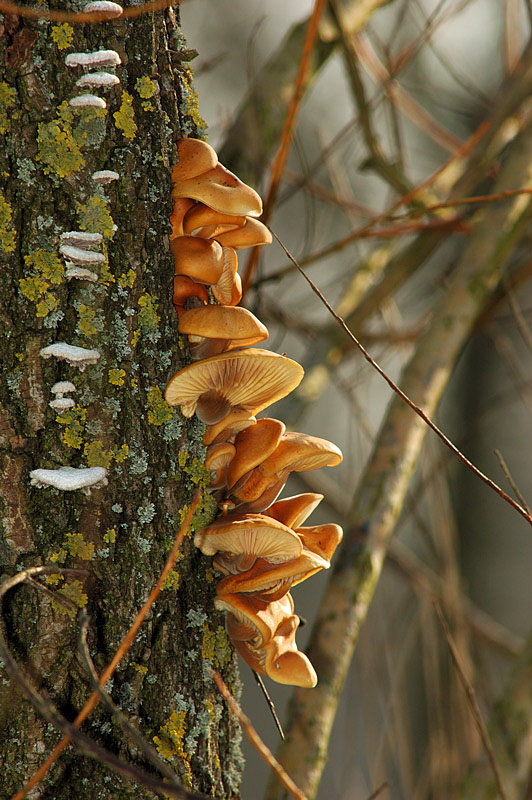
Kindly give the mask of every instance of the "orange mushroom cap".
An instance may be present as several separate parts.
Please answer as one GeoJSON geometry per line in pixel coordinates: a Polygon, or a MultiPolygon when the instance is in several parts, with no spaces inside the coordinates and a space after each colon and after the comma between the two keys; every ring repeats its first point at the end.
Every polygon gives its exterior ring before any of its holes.
{"type": "Polygon", "coordinates": [[[224,231],[218,234],[213,234],[222,246],[229,246],[237,250],[272,243],[272,237],[268,228],[261,222],[248,216],[243,226],[224,231]]]}
{"type": "Polygon", "coordinates": [[[277,446],[285,429],[285,424],[273,418],[262,418],[257,421],[256,425],[247,428],[237,434],[234,443],[236,452],[227,474],[227,485],[229,489],[246,473],[253,469],[272,453],[277,446]]]}
{"type": "MultiPolygon", "coordinates": [[[[271,639],[282,620],[291,615],[293,611],[293,601],[289,593],[278,601],[268,602],[248,595],[236,594],[226,594],[223,598],[217,597],[214,602],[217,610],[228,612],[228,623],[226,619],[226,628],[230,637],[233,620],[229,618],[230,614],[240,623],[248,627],[253,633],[248,640],[256,647],[261,647],[271,639]]],[[[237,635],[242,636],[246,633],[240,628],[237,635]]]]}
{"type": "Polygon", "coordinates": [[[171,240],[184,235],[183,222],[186,213],[195,205],[194,201],[188,198],[179,198],[174,201],[173,209],[170,218],[170,222],[172,226],[172,232],[169,240],[171,240]]]}
{"type": "Polygon", "coordinates": [[[264,476],[278,475],[285,470],[292,471],[304,471],[319,468],[325,466],[334,466],[342,462],[342,453],[337,446],[327,440],[301,433],[291,432],[286,432],[275,451],[260,466],[260,470],[264,476]]]}
{"type": "Polygon", "coordinates": [[[323,495],[315,493],[305,493],[279,500],[270,506],[268,510],[268,515],[293,529],[303,524],[323,499],[323,495]]]}
{"type": "Polygon", "coordinates": [[[210,304],[197,308],[193,308],[181,315],[178,327],[180,333],[188,335],[191,339],[191,352],[194,358],[204,358],[237,347],[243,347],[259,343],[268,337],[268,330],[252,313],[245,308],[210,304]]]}
{"type": "Polygon", "coordinates": [[[256,423],[256,418],[245,410],[236,408],[231,411],[231,413],[215,424],[206,426],[206,429],[202,441],[204,445],[208,445],[228,440],[242,430],[256,423]]]}
{"type": "Polygon", "coordinates": [[[205,467],[211,474],[211,481],[209,485],[209,491],[220,488],[226,484],[226,474],[227,468],[235,454],[235,447],[229,443],[212,444],[207,451],[205,461],[205,467]]]}
{"type": "Polygon", "coordinates": [[[249,473],[248,481],[238,490],[233,489],[231,492],[231,498],[238,509],[238,513],[261,513],[268,509],[281,492],[287,481],[289,474],[288,472],[284,473],[279,477],[275,476],[268,478],[261,477],[258,468],[249,473]]]}
{"type": "Polygon", "coordinates": [[[242,216],[226,214],[213,209],[201,202],[195,203],[190,201],[192,206],[183,221],[183,229],[185,234],[192,234],[207,226],[211,226],[223,228],[226,230],[232,230],[246,225],[246,217],[242,216]]]}
{"type": "Polygon", "coordinates": [[[343,536],[343,530],[339,525],[330,523],[308,527],[299,527],[294,530],[300,537],[304,547],[321,556],[330,561],[335,551],[343,536]]]}
{"type": "Polygon", "coordinates": [[[172,174],[172,182],[175,184],[195,177],[214,168],[218,163],[218,157],[214,149],[206,142],[193,138],[184,138],[177,143],[178,163],[173,167],[172,174]]]}
{"type": "Polygon", "coordinates": [[[311,663],[306,655],[298,650],[295,641],[295,634],[300,621],[295,614],[283,620],[278,627],[273,638],[264,647],[264,670],[266,675],[278,683],[298,686],[302,688],[313,688],[317,683],[317,675],[311,663]]]}
{"type": "Polygon", "coordinates": [[[304,548],[300,556],[288,562],[273,565],[265,559],[257,559],[254,565],[243,573],[230,574],[219,582],[217,586],[217,596],[227,594],[243,592],[253,594],[269,601],[278,599],[288,592],[293,583],[300,582],[321,569],[328,569],[330,565],[329,561],[309,550],[304,548]]]}
{"type": "Polygon", "coordinates": [[[229,215],[259,217],[262,212],[262,202],[258,194],[222,165],[218,163],[216,167],[199,175],[176,183],[172,191],[172,198],[187,197],[200,201],[214,210],[229,215]]]}
{"type": "Polygon", "coordinates": [[[171,405],[180,405],[184,416],[189,417],[195,412],[208,425],[222,420],[236,406],[254,415],[293,390],[302,379],[303,369],[298,363],[284,356],[269,351],[254,348],[220,354],[189,365],[179,371],[170,379],[165,392],[166,401],[171,405]]]}
{"type": "Polygon", "coordinates": [[[207,304],[209,299],[205,285],[199,283],[184,275],[175,275],[173,285],[173,303],[178,315],[182,314],[186,309],[185,302],[195,297],[199,303],[207,304]]]}
{"type": "Polygon", "coordinates": [[[223,249],[215,240],[205,239],[189,236],[181,236],[172,240],[170,245],[175,261],[175,275],[185,275],[200,283],[209,284],[215,284],[221,276],[223,269],[223,249]]]}
{"type": "MultiPolygon", "coordinates": [[[[247,555],[252,558],[246,560],[243,569],[247,569],[258,558],[263,558],[272,563],[283,563],[299,556],[303,548],[300,538],[290,529],[278,522],[260,514],[234,515],[228,514],[202,529],[195,534],[194,543],[206,556],[220,552],[236,556],[247,555]]],[[[240,566],[238,557],[235,561],[235,570],[240,566]]]]}

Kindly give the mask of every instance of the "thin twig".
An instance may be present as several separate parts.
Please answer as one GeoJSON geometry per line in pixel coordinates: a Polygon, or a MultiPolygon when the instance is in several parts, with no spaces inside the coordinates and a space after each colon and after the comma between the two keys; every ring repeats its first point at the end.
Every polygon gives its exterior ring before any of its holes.
{"type": "Polygon", "coordinates": [[[523,496],[514,480],[502,454],[498,449],[495,449],[494,452],[498,459],[502,470],[504,473],[508,481],[516,496],[519,501],[529,514],[531,513],[528,504],[523,496]]]}
{"type": "Polygon", "coordinates": [[[118,721],[122,728],[131,738],[137,747],[164,777],[178,785],[179,781],[176,775],[169,765],[163,761],[155,750],[132,724],[126,716],[115,704],[108,693],[100,684],[98,675],[90,654],[87,638],[90,619],[85,608],[80,611],[80,630],[78,648],[82,661],[89,676],[92,687],[98,694],[102,703],[118,721]]]}
{"type": "Polygon", "coordinates": [[[433,599],[433,605],[438,619],[448,645],[452,660],[463,688],[475,723],[483,743],[493,772],[499,795],[503,800],[507,798],[502,782],[492,746],[490,741],[488,732],[480,711],[473,687],[467,677],[462,667],[460,657],[454,643],[450,632],[439,603],[433,599]]]}
{"type": "MultiPolygon", "coordinates": [[[[282,175],[288,155],[294,132],[297,115],[303,94],[311,57],[317,35],[319,21],[326,4],[326,0],[315,0],[307,30],[297,77],[281,135],[279,147],[272,167],[270,183],[265,199],[262,221],[267,223],[274,205],[282,175]]],[[[253,247],[249,259],[242,277],[242,290],[244,295],[251,283],[257,266],[260,251],[259,247],[253,247]]]]}
{"type": "Polygon", "coordinates": [[[532,515],[511,497],[496,483],[477,468],[451,441],[425,413],[422,409],[413,402],[387,374],[372,357],[348,327],[342,317],[338,315],[312,280],[305,272],[297,261],[287,249],[274,231],[270,228],[272,234],[281,246],[285,253],[309,284],[314,292],[360,351],[364,357],[388,384],[391,388],[439,437],[450,450],[476,475],[532,525],[532,515]]]}
{"type": "MultiPolygon", "coordinates": [[[[140,610],[121,643],[113,658],[100,677],[100,685],[104,686],[113,674],[116,668],[131,646],[141,625],[159,594],[167,576],[174,566],[181,544],[190,524],[192,517],[201,498],[201,494],[198,490],[195,495],[176,538],[171,552],[155,586],[152,590],[146,602],[140,610]]],[[[50,767],[70,742],[68,734],[56,746],[50,755],[23,788],[13,796],[12,800],[23,800],[27,793],[43,779],[50,767]]],[[[74,728],[79,728],[82,723],[89,715],[99,701],[98,692],[93,692],[73,722],[74,728]]]]}
{"type": "Polygon", "coordinates": [[[230,692],[219,673],[213,670],[212,676],[219,690],[231,711],[238,719],[245,731],[251,743],[276,775],[281,783],[296,800],[308,800],[307,796],[300,790],[291,778],[285,771],[282,766],[275,758],[269,749],[264,743],[248,718],[230,692]]]}
{"type": "Polygon", "coordinates": [[[382,794],[383,791],[387,789],[389,785],[388,781],[386,781],[383,783],[376,789],[371,793],[367,799],[368,800],[376,800],[377,797],[382,794]]]}
{"type": "MultiPolygon", "coordinates": [[[[94,24],[104,21],[116,21],[116,15],[108,11],[102,11],[90,13],[61,11],[53,9],[49,10],[33,7],[22,6],[5,0],[0,0],[0,12],[7,14],[33,19],[40,19],[77,24],[94,24]]],[[[162,10],[180,4],[183,0],[151,0],[140,5],[124,8],[120,18],[132,18],[162,10]]]]}
{"type": "Polygon", "coordinates": [[[252,670],[254,677],[264,696],[269,707],[274,720],[276,726],[283,741],[285,739],[285,735],[282,726],[278,717],[276,711],[274,704],[270,697],[266,687],[259,673],[254,670],[252,670]]]}
{"type": "MultiPolygon", "coordinates": [[[[23,672],[12,655],[5,638],[1,620],[2,602],[6,593],[20,583],[31,580],[33,576],[49,574],[78,575],[87,571],[64,569],[54,566],[29,568],[0,584],[0,655],[8,672],[40,714],[66,736],[67,741],[71,741],[86,755],[104,764],[125,777],[149,788],[161,795],[168,796],[182,800],[211,800],[205,796],[188,791],[175,782],[164,781],[147,773],[133,765],[118,758],[93,741],[64,718],[49,699],[38,692],[23,672]]],[[[32,579],[33,587],[43,590],[47,588],[32,579]]]]}

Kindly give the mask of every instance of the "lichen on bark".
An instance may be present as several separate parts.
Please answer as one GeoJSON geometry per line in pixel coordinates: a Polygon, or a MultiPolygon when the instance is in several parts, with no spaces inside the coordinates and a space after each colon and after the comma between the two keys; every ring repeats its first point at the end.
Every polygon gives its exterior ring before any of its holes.
{"type": "MultiPolygon", "coordinates": [[[[200,422],[181,418],[178,410],[163,412],[159,399],[170,374],[186,362],[179,346],[170,289],[174,266],[169,249],[170,174],[178,138],[202,132],[189,68],[175,62],[184,43],[176,9],[120,21],[73,27],[72,35],[49,22],[3,17],[0,51],[8,89],[1,92],[8,122],[0,155],[0,232],[5,278],[0,289],[1,354],[0,403],[0,503],[3,520],[0,532],[0,565],[4,574],[51,561],[89,569],[90,576],[79,586],[64,580],[54,585],[81,602],[87,594],[91,619],[90,648],[98,670],[104,669],[158,577],[192,494],[205,480],[200,422]],[[77,92],[74,83],[84,70],[65,66],[66,54],[114,48],[121,56],[120,85],[105,90],[106,114],[74,112],[64,104],[77,92]],[[95,284],[48,270],[53,253],[59,258],[60,234],[69,230],[101,231],[106,261],[95,284]],[[86,494],[31,487],[28,474],[32,469],[104,464],[109,471],[107,486],[86,494]],[[39,349],[58,340],[100,351],[99,361],[82,372],[67,362],[41,359],[39,349]],[[51,386],[58,380],[73,381],[75,406],[70,418],[49,408],[51,386]],[[115,125],[127,92],[136,128],[115,125]],[[93,182],[92,172],[105,169],[117,171],[120,179],[104,187],[93,182]]],[[[206,664],[222,669],[226,681],[238,692],[234,656],[226,640],[221,616],[214,611],[211,566],[187,538],[172,577],[112,681],[111,696],[155,746],[179,721],[179,746],[159,746],[176,771],[194,788],[222,799],[237,796],[241,765],[238,731],[217,694],[206,664]]],[[[71,720],[88,696],[90,686],[77,658],[77,624],[32,587],[19,587],[7,597],[3,622],[9,643],[24,669],[71,720]]],[[[13,794],[43,761],[60,737],[13,687],[5,671],[0,668],[1,796],[13,794]]],[[[40,786],[42,799],[153,797],[153,793],[110,774],[107,768],[68,749],[40,786]]],[[[146,766],[106,712],[96,709],[83,730],[114,753],[146,766]]],[[[213,505],[205,500],[195,522],[198,527],[213,517],[213,505]]]]}

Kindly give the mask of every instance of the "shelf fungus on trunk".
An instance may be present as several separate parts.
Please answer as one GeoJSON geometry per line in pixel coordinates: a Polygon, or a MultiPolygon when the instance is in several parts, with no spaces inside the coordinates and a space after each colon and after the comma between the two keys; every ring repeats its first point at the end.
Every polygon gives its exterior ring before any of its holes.
{"type": "Polygon", "coordinates": [[[167,386],[165,396],[167,402],[172,406],[179,405],[184,416],[189,417],[196,413],[200,419],[210,425],[226,417],[233,408],[240,408],[254,415],[293,390],[300,382],[303,376],[303,368],[295,361],[267,350],[251,348],[246,350],[223,353],[197,362],[182,369],[171,378],[167,386]]]}
{"type": "Polygon", "coordinates": [[[185,418],[195,414],[207,425],[202,440],[208,448],[205,463],[211,475],[210,490],[224,516],[196,533],[194,541],[204,554],[214,556],[214,567],[225,575],[217,587],[216,607],[226,611],[227,632],[237,651],[252,668],[278,682],[305,687],[316,686],[317,676],[306,656],[298,651],[294,637],[299,622],[288,590],[328,565],[343,532],[334,524],[300,528],[323,496],[309,493],[277,501],[290,473],[339,464],[343,455],[333,443],[301,433],[286,432],[283,422],[270,418],[257,419],[255,415],[296,388],[303,377],[303,368],[289,357],[253,347],[268,337],[267,328],[250,312],[238,306],[243,294],[236,250],[272,243],[271,231],[257,219],[263,211],[260,196],[219,163],[212,146],[193,138],[182,140],[177,147],[179,160],[172,172],[171,248],[175,262],[173,303],[179,318],[178,333],[188,336],[190,353],[195,361],[178,372],[169,380],[164,397],[171,406],[179,406],[185,418]]]}

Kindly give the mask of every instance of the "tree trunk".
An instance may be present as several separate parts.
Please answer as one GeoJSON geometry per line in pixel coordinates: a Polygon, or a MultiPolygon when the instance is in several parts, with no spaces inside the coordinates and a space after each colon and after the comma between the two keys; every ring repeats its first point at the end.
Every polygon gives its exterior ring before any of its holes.
{"type": "MultiPolygon", "coordinates": [[[[85,581],[52,577],[48,585],[82,606],[87,595],[91,622],[89,646],[99,672],[106,666],[158,577],[194,490],[205,483],[201,439],[203,425],[167,407],[162,396],[168,376],[185,364],[186,350],[177,333],[171,298],[173,260],[169,251],[170,173],[178,139],[203,132],[176,9],[85,25],[1,16],[0,130],[6,142],[0,151],[0,240],[4,277],[0,290],[2,336],[0,397],[1,501],[0,565],[4,574],[49,562],[90,571],[85,581]],[[105,71],[118,75],[119,85],[89,90],[107,100],[107,109],[69,106],[69,99],[87,90],[74,86],[87,69],[65,65],[66,55],[117,50],[122,64],[105,71]],[[67,277],[60,235],[68,230],[101,233],[104,239],[93,252],[104,252],[107,260],[88,270],[97,273],[97,281],[67,277]],[[64,467],[105,467],[108,485],[74,491],[31,485],[29,471],[64,467]],[[99,352],[99,360],[82,370],[67,361],[40,356],[41,349],[59,341],[99,352]],[[74,407],[54,412],[50,388],[58,381],[72,381],[74,407]],[[100,170],[115,170],[120,178],[105,185],[91,177],[100,170]]],[[[216,666],[235,693],[235,665],[221,616],[213,610],[213,575],[210,564],[187,538],[181,560],[112,681],[112,698],[179,774],[184,785],[221,798],[237,796],[240,773],[239,733],[217,694],[206,665],[216,666]]],[[[62,606],[31,586],[20,586],[5,598],[3,622],[9,644],[23,669],[69,719],[73,719],[91,690],[77,653],[78,626],[62,606]]],[[[44,721],[3,672],[0,693],[0,796],[8,797],[21,788],[61,737],[44,721]]],[[[53,766],[35,796],[48,799],[154,797],[152,792],[117,777],[98,762],[80,755],[71,746],[53,766]]],[[[149,769],[106,712],[97,707],[82,730],[119,756],[149,769]]],[[[195,529],[213,517],[213,509],[207,494],[194,518],[195,529]]]]}

